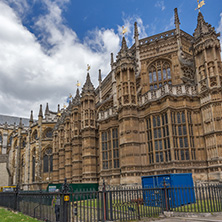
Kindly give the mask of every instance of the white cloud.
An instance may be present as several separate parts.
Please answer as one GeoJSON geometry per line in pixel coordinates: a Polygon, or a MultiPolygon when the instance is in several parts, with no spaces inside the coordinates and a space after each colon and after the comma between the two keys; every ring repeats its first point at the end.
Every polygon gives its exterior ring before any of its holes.
{"type": "MultiPolygon", "coordinates": [[[[138,30],[139,34],[139,38],[141,39],[147,37],[146,29],[150,26],[146,25],[148,26],[144,26],[142,19],[136,15],[132,16],[126,16],[124,13],[123,15],[123,24],[124,28],[127,28],[127,33],[126,31],[125,36],[127,43],[128,47],[129,47],[134,44],[134,23],[137,22],[138,30]]],[[[122,26],[119,26],[118,24],[118,32],[121,37],[122,33],[122,29],[123,30],[122,26]]]]}
{"type": "Polygon", "coordinates": [[[27,9],[29,6],[26,1],[18,0],[16,7],[11,8],[6,1],[0,3],[0,94],[0,113],[12,115],[29,116],[30,110],[34,110],[35,117],[38,115],[39,104],[45,104],[49,102],[50,109],[56,110],[58,103],[62,104],[70,92],[75,94],[77,79],[83,85],[85,81],[86,73],[86,65],[90,64],[92,68],[90,72],[93,83],[97,86],[98,73],[98,69],[102,69],[102,74],[107,74],[110,69],[110,53],[113,51],[114,55],[118,52],[120,39],[118,35],[111,29],[96,29],[90,32],[88,37],[81,44],[75,32],[65,25],[62,16],[62,10],[66,1],[58,0],[54,1],[46,0],[42,0],[47,8],[47,13],[38,18],[33,28],[37,29],[41,36],[41,43],[27,28],[23,26],[20,13],[24,4],[27,9]]]}
{"type": "Polygon", "coordinates": [[[164,30],[165,31],[167,31],[174,28],[174,14],[170,19],[170,21],[168,25],[167,24],[164,30]]]}
{"type": "Polygon", "coordinates": [[[155,5],[155,7],[162,9],[160,10],[163,11],[164,11],[166,7],[165,8],[164,1],[163,0],[161,1],[157,1],[155,5]]]}

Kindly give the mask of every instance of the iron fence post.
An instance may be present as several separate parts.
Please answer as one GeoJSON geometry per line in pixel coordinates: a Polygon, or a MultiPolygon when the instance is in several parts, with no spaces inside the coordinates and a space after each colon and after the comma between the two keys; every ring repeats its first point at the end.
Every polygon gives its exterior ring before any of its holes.
{"type": "Polygon", "coordinates": [[[113,221],[113,211],[112,198],[112,192],[110,189],[109,194],[110,192],[109,199],[110,207],[109,205],[110,211],[110,220],[113,221]]]}
{"type": "Polygon", "coordinates": [[[42,190],[40,188],[40,219],[42,219],[42,197],[43,199],[42,194],[42,190]]]}
{"type": "Polygon", "coordinates": [[[106,198],[106,189],[105,182],[103,179],[103,187],[102,194],[102,198],[103,202],[102,200],[103,206],[102,205],[103,212],[103,221],[106,221],[107,219],[107,213],[106,198]]]}
{"type": "Polygon", "coordinates": [[[15,195],[14,206],[14,210],[17,211],[18,211],[18,195],[19,189],[19,185],[17,185],[15,189],[15,195]]]}
{"type": "Polygon", "coordinates": [[[138,220],[140,220],[140,212],[139,205],[139,201],[138,188],[137,190],[137,197],[136,202],[137,206],[138,220]]]}
{"type": "Polygon", "coordinates": [[[166,211],[170,210],[168,208],[168,200],[167,189],[165,179],[163,181],[164,188],[165,202],[166,206],[165,207],[166,211]]]}
{"type": "Polygon", "coordinates": [[[64,222],[68,222],[70,221],[69,212],[70,194],[68,193],[69,191],[69,186],[67,182],[67,180],[65,177],[64,183],[62,187],[62,201],[63,205],[62,220],[64,222]]]}

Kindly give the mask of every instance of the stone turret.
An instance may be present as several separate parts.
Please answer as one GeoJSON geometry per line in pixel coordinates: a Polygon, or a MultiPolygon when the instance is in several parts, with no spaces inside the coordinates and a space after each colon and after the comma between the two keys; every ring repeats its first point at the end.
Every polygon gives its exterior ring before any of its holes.
{"type": "MultiPolygon", "coordinates": [[[[204,18],[201,12],[199,12],[197,22],[197,26],[194,33],[194,40],[193,47],[196,69],[196,75],[198,87],[198,92],[200,96],[200,103],[202,120],[203,128],[203,136],[206,145],[207,161],[210,166],[217,164],[218,159],[222,156],[222,150],[220,133],[222,132],[222,128],[221,111],[222,104],[221,100],[222,94],[221,90],[222,76],[222,70],[220,52],[221,51],[220,47],[219,34],[216,33],[214,28],[204,20],[204,18]]],[[[209,179],[216,179],[221,180],[222,176],[220,172],[215,173],[209,171],[209,179]]]]}
{"type": "MultiPolygon", "coordinates": [[[[139,137],[138,134],[139,130],[138,125],[139,125],[137,105],[136,84],[136,64],[135,59],[132,55],[127,46],[126,42],[125,37],[123,37],[121,50],[118,54],[116,63],[115,74],[117,90],[118,107],[119,117],[119,135],[125,135],[119,138],[120,160],[121,175],[120,179],[120,183],[123,184],[130,183],[131,178],[126,176],[129,168],[131,169],[132,175],[139,175],[139,171],[141,170],[141,162],[140,155],[134,155],[140,153],[139,137]]],[[[140,178],[133,177],[134,182],[139,182],[140,178]]]]}
{"type": "Polygon", "coordinates": [[[82,181],[82,146],[81,127],[81,104],[80,99],[81,99],[80,95],[79,88],[77,88],[75,97],[73,98],[72,105],[72,116],[71,120],[72,122],[71,126],[72,136],[72,177],[72,183],[81,183],[82,181]]]}
{"type": "Polygon", "coordinates": [[[200,94],[208,90],[221,87],[222,78],[220,77],[221,73],[221,68],[220,61],[221,63],[220,50],[220,42],[218,38],[219,34],[216,33],[214,28],[210,24],[206,23],[203,16],[201,12],[199,12],[198,17],[198,21],[197,26],[194,33],[194,42],[193,46],[196,66],[196,71],[198,86],[198,90],[200,94]]]}
{"type": "Polygon", "coordinates": [[[135,60],[132,55],[128,49],[125,38],[123,36],[121,49],[118,54],[116,63],[115,76],[117,87],[117,91],[118,107],[121,108],[122,106],[137,105],[136,90],[136,82],[135,78],[136,66],[135,60]]]}
{"type": "Polygon", "coordinates": [[[97,182],[97,148],[96,143],[97,145],[96,138],[96,126],[95,99],[95,90],[93,85],[91,81],[89,73],[87,73],[87,76],[86,81],[82,89],[81,106],[81,122],[82,144],[82,182],[90,183],[93,182],[97,182]]]}

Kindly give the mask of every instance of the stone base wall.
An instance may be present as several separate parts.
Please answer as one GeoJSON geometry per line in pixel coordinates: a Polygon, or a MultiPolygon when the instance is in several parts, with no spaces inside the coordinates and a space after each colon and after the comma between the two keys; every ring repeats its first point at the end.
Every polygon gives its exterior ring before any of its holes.
{"type": "Polygon", "coordinates": [[[6,163],[0,163],[0,169],[1,175],[0,186],[8,186],[9,177],[8,174],[6,167],[6,163]]]}

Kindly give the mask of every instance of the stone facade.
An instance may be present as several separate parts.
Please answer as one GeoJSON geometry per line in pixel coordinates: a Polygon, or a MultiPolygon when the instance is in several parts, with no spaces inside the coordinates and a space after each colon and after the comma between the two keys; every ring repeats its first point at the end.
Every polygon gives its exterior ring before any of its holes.
{"type": "Polygon", "coordinates": [[[203,15],[199,11],[196,30],[192,36],[181,30],[177,9],[175,9],[175,29],[140,40],[137,26],[135,22],[134,33],[135,43],[129,49],[123,36],[121,48],[115,61],[111,53],[111,71],[103,81],[99,69],[99,86],[95,89],[88,74],[80,95],[79,88],[67,108],[54,112],[50,111],[47,105],[44,117],[40,106],[38,121],[34,121],[31,113],[29,128],[23,128],[21,122],[13,134],[13,142],[7,151],[11,184],[20,184],[25,189],[32,189],[45,188],[49,182],[62,183],[66,177],[69,183],[92,183],[105,181],[109,184],[115,185],[122,184],[141,184],[141,176],[171,173],[192,173],[194,180],[210,181],[221,181],[222,149],[222,87],[222,66],[220,54],[220,44],[218,36],[213,27],[204,21],[203,15]]]}

